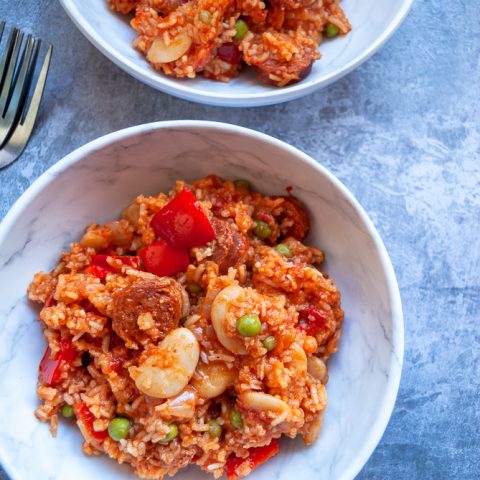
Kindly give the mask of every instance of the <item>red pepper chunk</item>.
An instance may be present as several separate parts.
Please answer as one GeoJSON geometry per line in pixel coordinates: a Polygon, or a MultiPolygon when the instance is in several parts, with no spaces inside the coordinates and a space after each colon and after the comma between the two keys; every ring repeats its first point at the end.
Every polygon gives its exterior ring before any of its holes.
{"type": "Polygon", "coordinates": [[[114,357],[110,359],[109,364],[110,369],[117,373],[117,374],[120,373],[123,368],[124,363],[124,359],[123,359],[119,357],[114,357]]]}
{"type": "Polygon", "coordinates": [[[92,260],[92,264],[101,266],[105,268],[109,269],[114,272],[116,268],[112,266],[107,262],[107,258],[110,257],[113,259],[122,263],[122,265],[129,266],[135,268],[139,268],[139,258],[136,256],[125,256],[102,254],[95,254],[91,256],[92,260]]]}
{"type": "Polygon", "coordinates": [[[299,322],[298,327],[305,330],[308,335],[315,335],[326,326],[326,319],[324,315],[319,312],[314,306],[309,306],[299,311],[299,322]]]}
{"type": "Polygon", "coordinates": [[[140,250],[139,255],[147,271],[159,276],[169,276],[186,270],[189,264],[189,257],[188,250],[175,248],[169,245],[166,241],[162,239],[140,250]]]}
{"type": "Polygon", "coordinates": [[[153,216],[150,224],[157,237],[163,238],[172,246],[178,248],[188,248],[202,246],[215,238],[215,233],[211,224],[207,216],[191,191],[185,188],[163,208],[153,216]]]}
{"type": "Polygon", "coordinates": [[[108,270],[101,266],[92,264],[85,269],[85,273],[90,274],[102,280],[106,278],[107,274],[111,272],[108,270]]]}
{"type": "Polygon", "coordinates": [[[277,439],[272,439],[270,444],[260,447],[249,448],[249,456],[245,458],[238,457],[235,455],[230,456],[227,461],[225,467],[228,478],[228,480],[235,480],[245,476],[260,465],[276,455],[279,451],[279,445],[277,439]]]}
{"type": "Polygon", "coordinates": [[[122,265],[129,266],[138,270],[140,261],[138,256],[123,256],[103,254],[94,254],[91,258],[91,265],[86,268],[85,272],[93,275],[100,279],[104,279],[108,273],[113,273],[118,272],[118,269],[111,265],[107,262],[107,258],[110,257],[116,261],[120,261],[122,265]]]}
{"type": "Polygon", "coordinates": [[[71,364],[77,355],[77,349],[67,340],[60,340],[60,350],[57,354],[56,358],[52,360],[51,356],[52,352],[48,345],[46,349],[39,366],[39,371],[45,383],[51,386],[57,383],[60,377],[60,368],[62,363],[71,364]]]}
{"type": "Polygon", "coordinates": [[[82,402],[82,403],[74,406],[74,410],[77,417],[77,422],[81,422],[81,427],[79,424],[81,431],[83,426],[88,434],[92,437],[99,442],[103,442],[108,435],[108,431],[95,431],[93,425],[95,418],[94,416],[86,404],[82,402]]]}
{"type": "Polygon", "coordinates": [[[57,302],[54,297],[54,292],[52,292],[46,300],[44,307],[49,307],[54,306],[58,303],[57,302]]]}

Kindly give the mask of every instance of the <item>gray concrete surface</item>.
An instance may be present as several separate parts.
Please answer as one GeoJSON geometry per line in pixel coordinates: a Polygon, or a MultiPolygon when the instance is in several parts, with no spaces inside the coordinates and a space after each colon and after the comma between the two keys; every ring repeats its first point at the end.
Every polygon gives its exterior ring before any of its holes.
{"type": "Polygon", "coordinates": [[[103,57],[75,28],[55,0],[5,0],[0,3],[0,18],[33,32],[56,46],[54,61],[35,133],[23,156],[16,163],[0,172],[0,219],[20,195],[42,172],[73,149],[103,134],[135,124],[166,119],[206,119],[230,122],[262,131],[291,143],[321,161],[351,189],[375,222],[391,256],[401,288],[405,317],[406,345],[404,370],[396,407],[382,441],[358,478],[362,480],[479,478],[480,466],[480,364],[479,360],[480,318],[480,11],[478,0],[418,0],[404,24],[384,48],[363,66],[330,87],[297,101],[272,107],[238,110],[201,106],[161,94],[132,79],[103,57]]]}

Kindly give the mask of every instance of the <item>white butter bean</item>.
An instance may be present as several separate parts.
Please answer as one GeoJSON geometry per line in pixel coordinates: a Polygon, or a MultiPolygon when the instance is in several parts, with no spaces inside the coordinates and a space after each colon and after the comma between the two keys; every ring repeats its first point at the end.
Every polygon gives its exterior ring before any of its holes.
{"type": "Polygon", "coordinates": [[[234,384],[237,375],[235,370],[229,370],[224,363],[208,363],[210,364],[199,363],[191,382],[201,396],[208,399],[216,397],[222,394],[226,389],[234,384]]]}
{"type": "Polygon", "coordinates": [[[307,367],[308,373],[314,377],[322,382],[322,384],[326,384],[328,380],[328,371],[326,366],[324,362],[319,358],[315,356],[309,356],[307,362],[307,367]]]}
{"type": "Polygon", "coordinates": [[[191,38],[187,35],[183,33],[179,33],[175,38],[171,38],[169,44],[167,45],[162,37],[155,38],[147,54],[147,59],[153,63],[168,63],[177,60],[189,50],[192,44],[191,38]]]}
{"type": "Polygon", "coordinates": [[[229,335],[227,331],[227,320],[226,316],[230,302],[234,301],[242,294],[243,289],[237,285],[233,285],[225,288],[218,293],[212,304],[211,311],[211,318],[213,327],[220,343],[227,349],[233,353],[243,355],[247,353],[247,351],[241,339],[229,335]]]}
{"type": "Polygon", "coordinates": [[[164,415],[168,415],[172,417],[179,418],[186,420],[193,418],[198,395],[197,391],[190,386],[189,386],[178,395],[168,400],[156,409],[164,415]]]}
{"type": "Polygon", "coordinates": [[[148,352],[148,357],[137,367],[131,367],[128,371],[134,380],[138,389],[145,394],[157,398],[170,398],[181,392],[188,384],[196,368],[199,358],[199,345],[193,333],[185,328],[177,328],[169,333],[157,347],[148,352]]]}
{"type": "Polygon", "coordinates": [[[260,392],[248,392],[239,394],[238,398],[244,408],[253,410],[259,412],[266,412],[270,411],[280,415],[289,413],[290,409],[289,405],[286,402],[271,395],[260,392]]]}
{"type": "Polygon", "coordinates": [[[305,445],[311,445],[318,437],[322,428],[323,422],[323,411],[319,412],[313,420],[304,426],[303,431],[303,437],[305,445]]]}

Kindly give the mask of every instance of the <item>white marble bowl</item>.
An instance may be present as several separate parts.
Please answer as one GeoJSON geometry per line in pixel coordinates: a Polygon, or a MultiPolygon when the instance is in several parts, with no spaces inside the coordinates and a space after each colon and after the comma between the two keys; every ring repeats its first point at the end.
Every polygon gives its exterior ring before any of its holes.
{"type": "MultiPolygon", "coordinates": [[[[79,238],[90,222],[101,223],[118,216],[123,208],[139,193],[152,194],[170,189],[177,178],[191,180],[212,173],[228,178],[247,178],[260,192],[281,194],[288,185],[308,208],[313,223],[308,242],[327,251],[326,269],[335,279],[341,291],[346,318],[339,351],[330,362],[330,380],[327,386],[329,404],[320,438],[310,447],[305,447],[301,439],[282,440],[280,454],[252,474],[251,479],[351,480],[365,463],[380,439],[390,417],[398,389],[403,356],[403,320],[398,286],[387,252],[371,221],[349,191],[328,171],[305,154],[274,138],[235,126],[209,122],[179,121],[147,124],[116,132],[89,143],[70,154],[41,176],[19,199],[0,226],[0,283],[2,291],[0,330],[0,462],[14,480],[51,479],[79,480],[89,478],[115,479],[131,477],[129,468],[104,457],[88,457],[83,454],[81,436],[75,425],[61,419],[57,439],[51,438],[47,425],[37,421],[33,414],[38,402],[36,395],[37,368],[45,347],[36,318],[39,309],[27,301],[26,289],[35,272],[52,269],[58,260],[60,251],[79,238]]],[[[208,479],[195,466],[177,475],[178,480],[208,479]]]]}
{"type": "Polygon", "coordinates": [[[235,80],[227,84],[204,79],[201,75],[194,79],[177,79],[160,74],[152,69],[142,55],[133,49],[131,44],[136,34],[129,24],[129,17],[115,14],[109,10],[106,0],[59,0],[66,12],[81,31],[100,51],[121,68],[134,77],[156,89],[191,101],[213,105],[243,107],[275,104],[303,96],[329,84],[347,74],[366,60],[387,41],[404,19],[414,0],[343,0],[342,5],[352,25],[352,30],[349,35],[324,42],[320,48],[323,58],[314,64],[311,74],[304,81],[281,89],[261,84],[252,72],[245,72],[235,80]]]}

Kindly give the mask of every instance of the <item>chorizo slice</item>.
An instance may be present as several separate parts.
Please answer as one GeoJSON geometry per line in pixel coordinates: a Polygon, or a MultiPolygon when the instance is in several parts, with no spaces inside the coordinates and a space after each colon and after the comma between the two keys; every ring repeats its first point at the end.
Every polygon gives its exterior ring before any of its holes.
{"type": "Polygon", "coordinates": [[[178,327],[181,318],[187,314],[189,309],[188,296],[182,286],[172,278],[162,277],[157,279],[139,280],[113,294],[113,304],[112,327],[116,334],[122,338],[128,348],[138,349],[139,344],[144,346],[149,343],[162,340],[172,330],[178,327]]]}
{"type": "Polygon", "coordinates": [[[225,274],[229,267],[234,267],[245,261],[248,253],[249,245],[249,241],[246,236],[236,229],[234,225],[227,221],[213,218],[212,223],[216,236],[216,242],[213,248],[213,252],[211,258],[218,266],[220,274],[225,274]]]}

